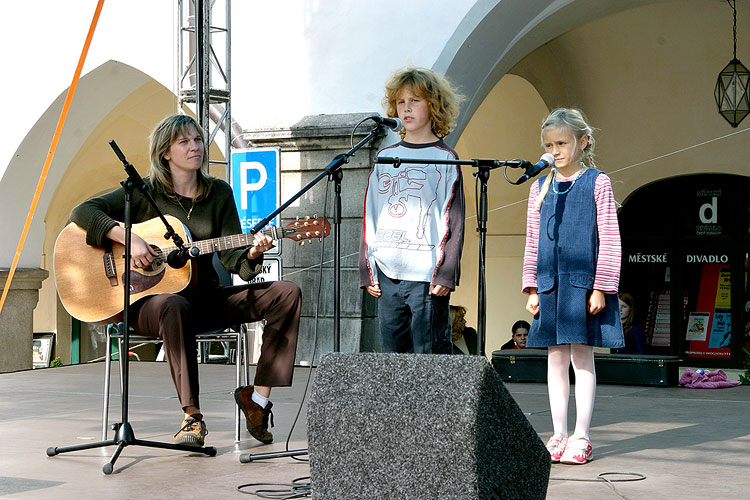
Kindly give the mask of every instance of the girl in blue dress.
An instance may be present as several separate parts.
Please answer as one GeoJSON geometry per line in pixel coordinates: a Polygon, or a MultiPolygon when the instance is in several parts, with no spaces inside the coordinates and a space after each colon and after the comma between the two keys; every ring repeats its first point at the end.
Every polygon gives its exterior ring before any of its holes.
{"type": "Polygon", "coordinates": [[[593,160],[594,140],[591,129],[578,109],[556,109],[544,120],[541,132],[544,149],[555,157],[554,169],[531,186],[528,206],[526,248],[524,258],[523,291],[529,295],[526,309],[534,316],[527,341],[527,348],[543,347],[548,349],[548,389],[554,432],[547,445],[552,461],[570,464],[584,464],[592,459],[594,452],[588,435],[593,411],[596,383],[593,346],[615,348],[624,346],[617,291],[619,279],[621,252],[616,210],[609,178],[596,168],[593,160]],[[568,367],[572,364],[575,376],[576,425],[573,434],[568,436],[567,414],[570,388],[568,367]]]}

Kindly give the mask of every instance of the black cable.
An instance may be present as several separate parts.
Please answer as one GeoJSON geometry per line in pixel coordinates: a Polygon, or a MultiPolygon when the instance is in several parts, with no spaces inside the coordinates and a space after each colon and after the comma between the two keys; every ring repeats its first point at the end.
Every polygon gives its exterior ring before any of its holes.
{"type": "MultiPolygon", "coordinates": [[[[285,451],[289,452],[289,442],[293,431],[297,423],[308,392],[312,374],[315,356],[317,351],[317,343],[319,316],[319,311],[323,277],[324,252],[325,244],[325,236],[321,241],[318,285],[315,306],[313,344],[313,350],[304,391],[296,414],[290,430],[287,436],[285,447],[285,451]]],[[[323,219],[326,220],[329,194],[329,188],[332,181],[330,179],[326,184],[326,191],[324,197],[323,219]]],[[[293,459],[302,462],[309,462],[309,459],[305,459],[292,456],[293,459]]],[[[322,226],[325,228],[325,221],[322,226]]]]}
{"type": "Polygon", "coordinates": [[[281,500],[285,500],[299,498],[309,498],[311,495],[311,487],[310,476],[293,479],[292,483],[249,483],[238,485],[236,489],[241,493],[253,495],[263,498],[281,500]],[[276,486],[287,487],[284,489],[257,489],[254,491],[246,491],[243,489],[253,486],[276,486]]]}
{"type": "Polygon", "coordinates": [[[549,480],[588,482],[592,482],[603,483],[613,490],[613,492],[625,500],[630,500],[616,489],[613,483],[618,482],[629,482],[645,480],[647,476],[643,474],[631,472],[603,472],[596,475],[596,479],[577,478],[565,477],[550,477],[549,480]],[[620,479],[610,479],[603,477],[609,475],[624,475],[633,476],[635,477],[620,479]]]}
{"type": "MultiPolygon", "coordinates": [[[[354,149],[354,135],[356,130],[360,125],[366,121],[371,120],[374,118],[372,116],[361,119],[356,125],[355,125],[350,134],[350,149],[354,149]]],[[[355,156],[352,154],[353,155],[348,155],[351,157],[355,156]]]]}

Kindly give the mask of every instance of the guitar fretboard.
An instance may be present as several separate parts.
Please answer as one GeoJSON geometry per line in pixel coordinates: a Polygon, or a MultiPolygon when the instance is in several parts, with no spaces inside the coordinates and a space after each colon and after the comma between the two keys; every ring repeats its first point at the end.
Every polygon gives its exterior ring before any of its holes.
{"type": "MultiPolygon", "coordinates": [[[[243,233],[194,242],[185,242],[185,248],[198,248],[200,255],[241,247],[252,246],[254,235],[250,233],[243,233]]],[[[260,232],[270,236],[275,240],[281,239],[284,235],[283,228],[279,227],[273,227],[260,232]]],[[[178,248],[175,245],[161,248],[163,255],[167,255],[178,248]]]]}

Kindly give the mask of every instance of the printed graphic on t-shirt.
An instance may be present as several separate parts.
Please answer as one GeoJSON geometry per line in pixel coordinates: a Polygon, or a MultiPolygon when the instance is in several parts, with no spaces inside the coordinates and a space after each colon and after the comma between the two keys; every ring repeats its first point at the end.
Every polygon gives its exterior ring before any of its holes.
{"type": "Polygon", "coordinates": [[[431,251],[434,247],[434,245],[413,243],[406,237],[406,231],[390,229],[382,229],[377,231],[375,240],[379,249],[388,248],[396,248],[402,250],[431,251]]]}
{"type": "Polygon", "coordinates": [[[417,239],[423,239],[431,205],[437,200],[437,189],[442,175],[435,165],[417,166],[403,168],[394,175],[385,172],[380,174],[378,178],[378,192],[382,195],[388,194],[388,214],[394,218],[402,218],[408,213],[413,211],[418,214],[418,222],[415,233],[417,239]],[[434,189],[425,189],[427,182],[428,176],[436,176],[438,180],[434,185],[434,189]]]}

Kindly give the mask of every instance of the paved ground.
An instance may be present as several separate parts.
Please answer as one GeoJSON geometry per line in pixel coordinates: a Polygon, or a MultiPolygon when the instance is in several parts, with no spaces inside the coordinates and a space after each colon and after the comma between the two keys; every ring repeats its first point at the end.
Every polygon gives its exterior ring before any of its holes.
{"type": "MultiPolygon", "coordinates": [[[[215,499],[248,498],[237,492],[237,485],[254,482],[286,482],[309,475],[309,466],[288,457],[240,464],[240,454],[282,450],[304,391],[309,369],[297,368],[294,387],[273,390],[276,443],[264,447],[244,433],[242,442],[234,444],[233,366],[204,364],[201,368],[202,404],[210,432],[206,443],[216,447],[219,454],[215,457],[136,446],[126,447],[109,476],[101,472],[115,448],[99,448],[46,457],[45,449],[100,440],[103,367],[102,363],[0,374],[0,429],[3,441],[0,451],[0,499],[215,499]]],[[[616,499],[620,497],[602,483],[569,480],[592,479],[602,472],[634,472],[647,476],[643,481],[615,484],[620,493],[630,499],[750,499],[750,386],[717,390],[699,390],[599,385],[592,431],[596,460],[585,466],[553,466],[548,499],[616,499]]],[[[181,418],[165,363],[132,363],[129,414],[137,438],[170,443],[181,418]]],[[[506,386],[544,440],[552,433],[545,385],[510,383],[506,386]]],[[[306,448],[305,407],[291,437],[289,449],[306,448]]],[[[119,391],[114,391],[112,416],[120,420],[119,391]]]]}

